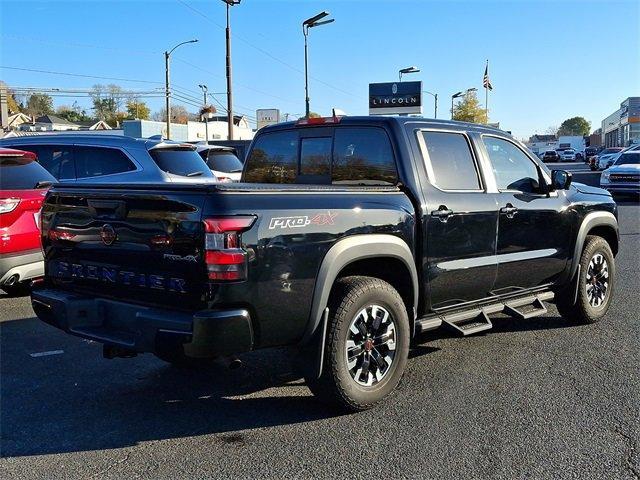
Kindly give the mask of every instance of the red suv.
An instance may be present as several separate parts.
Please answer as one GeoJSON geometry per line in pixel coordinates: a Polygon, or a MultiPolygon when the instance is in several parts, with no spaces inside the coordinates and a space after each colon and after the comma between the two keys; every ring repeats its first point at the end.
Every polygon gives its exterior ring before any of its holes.
{"type": "Polygon", "coordinates": [[[32,279],[43,276],[43,259],[40,243],[39,220],[41,206],[48,187],[57,180],[36,161],[36,157],[33,153],[12,149],[0,148],[0,287],[12,296],[25,292],[32,279]]]}

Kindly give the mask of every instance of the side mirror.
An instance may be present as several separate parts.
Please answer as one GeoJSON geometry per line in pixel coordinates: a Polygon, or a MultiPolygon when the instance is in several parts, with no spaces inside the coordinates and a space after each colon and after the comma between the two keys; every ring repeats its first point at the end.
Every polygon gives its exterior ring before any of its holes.
{"type": "Polygon", "coordinates": [[[572,174],[565,170],[551,170],[552,190],[566,190],[570,187],[572,180],[572,174]]]}

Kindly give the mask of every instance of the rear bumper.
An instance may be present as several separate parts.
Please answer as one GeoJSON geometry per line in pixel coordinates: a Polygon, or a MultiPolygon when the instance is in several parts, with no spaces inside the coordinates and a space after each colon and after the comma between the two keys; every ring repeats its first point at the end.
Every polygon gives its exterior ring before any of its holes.
{"type": "Polygon", "coordinates": [[[15,275],[19,275],[18,282],[26,281],[44,275],[44,266],[42,253],[39,249],[13,254],[6,254],[0,255],[0,287],[9,279],[15,275]]]}
{"type": "Polygon", "coordinates": [[[241,353],[252,349],[254,340],[249,312],[244,309],[220,310],[204,310],[191,314],[184,312],[147,307],[113,300],[89,297],[55,289],[42,288],[33,291],[31,296],[33,309],[41,320],[70,334],[89,339],[105,344],[137,352],[155,352],[160,345],[183,344],[186,356],[197,358],[210,358],[241,353]]]}

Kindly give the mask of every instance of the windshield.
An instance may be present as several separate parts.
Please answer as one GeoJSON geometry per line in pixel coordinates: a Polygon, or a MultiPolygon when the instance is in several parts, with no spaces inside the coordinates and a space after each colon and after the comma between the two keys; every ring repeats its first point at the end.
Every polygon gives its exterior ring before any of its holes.
{"type": "Polygon", "coordinates": [[[188,177],[195,177],[204,178],[202,177],[214,178],[213,174],[199,155],[194,150],[189,149],[157,148],[149,151],[151,156],[160,169],[170,174],[188,177]]]}
{"type": "Polygon", "coordinates": [[[608,148],[601,152],[601,155],[605,155],[619,152],[623,149],[619,148],[608,148]]]}
{"type": "Polygon", "coordinates": [[[640,152],[628,152],[630,153],[625,153],[621,155],[617,161],[616,160],[615,165],[636,164],[640,164],[640,152]]]}
{"type": "Polygon", "coordinates": [[[237,157],[233,153],[226,151],[218,151],[210,150],[207,159],[207,165],[213,170],[228,173],[237,173],[242,172],[243,166],[237,157]]]}

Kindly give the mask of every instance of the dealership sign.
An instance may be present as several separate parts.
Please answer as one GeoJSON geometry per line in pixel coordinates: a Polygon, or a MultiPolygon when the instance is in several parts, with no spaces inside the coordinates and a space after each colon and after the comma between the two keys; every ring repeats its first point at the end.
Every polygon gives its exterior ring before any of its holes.
{"type": "Polygon", "coordinates": [[[422,114],[422,81],[413,81],[411,82],[375,83],[369,84],[369,115],[384,114],[422,114]]]}
{"type": "Polygon", "coordinates": [[[276,124],[280,122],[280,113],[279,109],[256,109],[257,125],[258,129],[262,128],[266,126],[276,124]]]}

